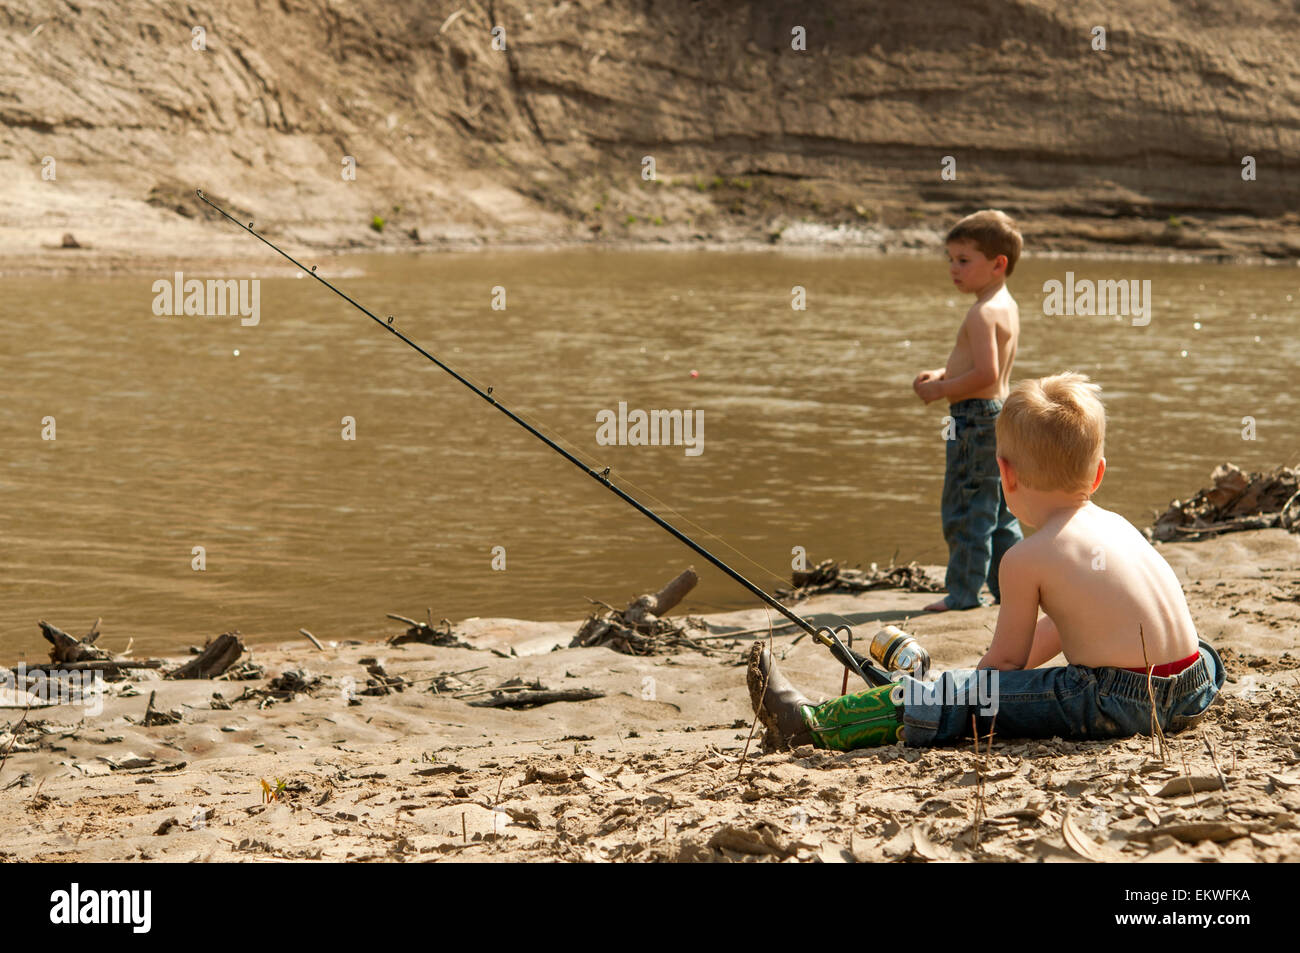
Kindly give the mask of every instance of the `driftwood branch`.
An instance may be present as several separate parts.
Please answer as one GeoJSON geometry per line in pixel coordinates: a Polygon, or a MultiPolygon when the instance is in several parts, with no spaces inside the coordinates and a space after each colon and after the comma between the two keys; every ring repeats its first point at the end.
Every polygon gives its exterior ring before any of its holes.
{"type": "Polygon", "coordinates": [[[217,636],[208,642],[202,653],[179,667],[165,674],[164,677],[170,679],[195,679],[212,678],[222,674],[239,659],[245,649],[237,630],[217,636]]]}
{"type": "Polygon", "coordinates": [[[97,647],[94,643],[100,635],[99,628],[102,619],[97,619],[86,636],[79,640],[74,638],[59,628],[41,620],[38,624],[45,639],[51,643],[50,657],[52,662],[74,662],[111,659],[111,654],[105,650],[97,647]]]}
{"type": "Polygon", "coordinates": [[[175,724],[182,720],[183,712],[179,709],[174,709],[169,712],[163,712],[155,707],[156,689],[150,693],[142,724],[145,727],[175,724]]]}
{"type": "Polygon", "coordinates": [[[624,610],[619,611],[598,600],[588,599],[594,604],[604,607],[605,612],[589,617],[571,642],[569,647],[586,647],[603,646],[625,654],[646,655],[678,651],[685,647],[708,654],[709,649],[695,640],[694,633],[704,625],[690,616],[681,622],[664,619],[662,615],[675,607],[698,582],[698,575],[689,567],[656,593],[642,595],[632,600],[624,610]]]}
{"type": "Polygon", "coordinates": [[[657,593],[643,595],[632,601],[623,613],[624,621],[637,627],[651,624],[676,606],[698,582],[698,577],[693,568],[688,568],[671,581],[657,593]]]}
{"type": "Polygon", "coordinates": [[[588,689],[565,689],[563,690],[527,690],[515,692],[502,692],[490,698],[466,703],[473,707],[521,709],[532,708],[556,702],[572,702],[590,700],[604,697],[604,692],[588,689]]]}
{"type": "Polygon", "coordinates": [[[1300,468],[1278,467],[1267,473],[1247,473],[1231,463],[1223,463],[1210,474],[1212,486],[1200,490],[1187,501],[1174,499],[1145,534],[1153,541],[1197,539],[1235,531],[1276,527],[1293,531],[1300,529],[1300,512],[1296,511],[1296,503],[1300,498],[1300,468]]]}
{"type": "Polygon", "coordinates": [[[870,571],[848,568],[828,558],[809,570],[792,570],[793,589],[776,589],[778,597],[797,600],[813,595],[834,592],[856,593],[879,589],[896,588],[914,592],[942,592],[944,586],[915,561],[903,566],[891,565],[884,569],[876,568],[874,563],[870,571]]]}
{"type": "Polygon", "coordinates": [[[432,621],[432,609],[426,609],[427,622],[421,622],[393,613],[386,613],[387,617],[407,624],[408,628],[405,632],[389,638],[387,642],[391,645],[398,645],[413,642],[444,647],[455,647],[472,648],[472,646],[457,637],[449,620],[444,618],[435,626],[432,621]]]}
{"type": "Polygon", "coordinates": [[[78,662],[56,662],[25,665],[25,671],[29,672],[46,671],[110,671],[136,669],[155,669],[161,667],[164,663],[160,658],[140,661],[112,660],[82,661],[78,662]]]}

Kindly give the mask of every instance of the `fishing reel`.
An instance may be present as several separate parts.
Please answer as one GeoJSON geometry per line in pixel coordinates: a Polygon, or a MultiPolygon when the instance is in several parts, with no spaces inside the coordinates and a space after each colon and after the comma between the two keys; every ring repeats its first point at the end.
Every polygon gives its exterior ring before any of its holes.
{"type": "Polygon", "coordinates": [[[880,630],[873,638],[869,646],[869,659],[854,651],[837,637],[840,632],[849,637],[851,630],[847,624],[835,627],[821,626],[817,631],[817,636],[846,667],[858,672],[869,684],[884,685],[892,682],[887,673],[898,672],[923,680],[928,676],[931,663],[928,653],[915,638],[890,625],[880,630]]]}
{"type": "Polygon", "coordinates": [[[902,671],[919,680],[926,680],[931,664],[931,659],[924,647],[914,638],[893,625],[888,625],[880,630],[873,638],[869,648],[870,656],[888,671],[902,671]]]}

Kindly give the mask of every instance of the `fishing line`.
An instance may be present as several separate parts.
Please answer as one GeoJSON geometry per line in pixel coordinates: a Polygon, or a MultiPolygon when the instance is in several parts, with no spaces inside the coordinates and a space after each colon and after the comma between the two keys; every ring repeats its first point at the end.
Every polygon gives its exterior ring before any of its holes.
{"type": "Polygon", "coordinates": [[[888,685],[891,681],[887,674],[870,664],[869,660],[848,649],[830,626],[817,627],[788,608],[715,555],[611,481],[609,465],[598,471],[493,397],[493,386],[481,388],[428,351],[393,325],[394,315],[389,315],[385,321],[316,273],[316,266],[305,266],[255,230],[252,221],[245,225],[206,197],[200,188],[195,191],[199,198],[225,218],[250,234],[321,283],[476,394],[548,446],[733,579],[827,647],[836,659],[872,686],[888,685]]]}

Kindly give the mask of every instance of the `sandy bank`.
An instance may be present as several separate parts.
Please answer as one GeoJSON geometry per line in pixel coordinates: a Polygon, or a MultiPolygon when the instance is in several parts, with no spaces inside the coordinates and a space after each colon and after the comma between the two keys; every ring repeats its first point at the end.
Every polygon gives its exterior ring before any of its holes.
{"type": "MultiPolygon", "coordinates": [[[[1201,634],[1223,650],[1231,681],[1199,730],[1174,737],[1175,757],[1161,764],[1147,739],[1083,743],[998,739],[979,763],[970,749],[888,749],[842,754],[805,751],[760,756],[756,738],[742,767],[751,718],[740,661],[749,639],[715,640],[716,652],[630,658],[604,649],[563,649],[578,624],[473,619],[455,628],[474,648],[344,643],[318,651],[306,640],[254,650],[268,676],[302,670],[313,688],[267,702],[267,680],[114,683],[98,716],[69,705],[30,712],[0,773],[0,820],[10,834],[0,856],[7,860],[590,860],[623,859],[748,860],[1082,860],[1082,853],[1115,860],[1300,860],[1300,713],[1300,539],[1276,529],[1161,547],[1183,581],[1201,634]],[[588,687],[604,698],[517,711],[474,707],[455,694],[494,687],[514,677],[555,689],[588,687]],[[365,696],[368,663],[413,683],[399,693],[365,696]],[[157,709],[179,711],[179,724],[141,726],[149,693],[157,689],[157,709]],[[1168,792],[1186,774],[1199,779],[1193,793],[1168,792]],[[262,781],[284,790],[264,804],[262,781]],[[231,709],[211,708],[215,692],[231,709]]],[[[987,644],[995,609],[920,617],[927,595],[878,590],[861,596],[824,596],[800,606],[805,615],[843,614],[863,633],[895,621],[922,638],[939,668],[973,664],[987,644]]],[[[787,633],[774,639],[790,675],[813,695],[838,693],[841,675],[822,649],[787,633]]],[[[709,616],[715,634],[765,624],[765,611],[709,616]]]]}

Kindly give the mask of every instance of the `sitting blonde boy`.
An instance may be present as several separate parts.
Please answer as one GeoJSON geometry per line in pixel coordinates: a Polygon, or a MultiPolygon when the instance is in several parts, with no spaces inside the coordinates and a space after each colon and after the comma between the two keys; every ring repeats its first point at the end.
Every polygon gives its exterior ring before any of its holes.
{"type": "Polygon", "coordinates": [[[1153,706],[1162,731],[1172,734],[1198,721],[1224,683],[1223,663],[1212,647],[1199,640],[1181,587],[1171,567],[1126,519],[1091,502],[1104,476],[1105,415],[1097,386],[1080,373],[1066,373],[1018,384],[1010,394],[997,421],[997,460],[1006,502],[1014,516],[1038,531],[1007,550],[999,568],[1001,604],[992,644],[975,670],[954,670],[927,684],[902,674],[896,683],[816,704],[803,695],[778,672],[766,647],[758,643],[751,651],[748,678],[751,701],[767,729],[769,747],[808,744],[842,750],[903,741],[910,746],[936,745],[970,737],[973,716],[980,732],[1009,737],[1111,738],[1151,732],[1153,706]],[[1066,665],[1040,667],[1063,653],[1066,665]]]}

